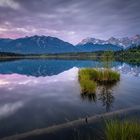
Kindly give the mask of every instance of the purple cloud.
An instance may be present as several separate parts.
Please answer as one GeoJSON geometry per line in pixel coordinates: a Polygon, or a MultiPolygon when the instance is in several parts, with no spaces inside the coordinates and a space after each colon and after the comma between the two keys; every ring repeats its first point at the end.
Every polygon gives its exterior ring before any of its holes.
{"type": "Polygon", "coordinates": [[[0,0],[0,37],[8,37],[15,38],[25,36],[36,35],[34,34],[42,35],[46,35],[55,36],[72,43],[77,43],[82,39],[86,37],[95,37],[103,39],[107,39],[111,36],[119,37],[128,36],[132,36],[140,33],[140,7],[139,9],[140,4],[140,0],[85,0],[50,0],[52,1],[44,0],[0,0]]]}

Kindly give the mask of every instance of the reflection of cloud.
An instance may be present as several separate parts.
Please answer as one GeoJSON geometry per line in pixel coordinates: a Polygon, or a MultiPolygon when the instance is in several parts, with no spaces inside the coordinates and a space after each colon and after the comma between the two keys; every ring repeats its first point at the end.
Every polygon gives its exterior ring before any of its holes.
{"type": "Polygon", "coordinates": [[[74,94],[77,91],[78,94],[80,89],[79,87],[78,78],[78,68],[76,68],[76,67],[69,70],[63,72],[57,75],[42,77],[36,77],[23,75],[15,74],[8,74],[0,75],[0,79],[3,80],[8,81],[8,84],[7,84],[0,86],[0,101],[6,101],[6,102],[10,100],[15,102],[24,100],[33,100],[33,98],[40,97],[49,97],[61,95],[64,100],[65,96],[62,95],[65,93],[70,93],[69,95],[70,97],[72,90],[74,94]]]}
{"type": "Polygon", "coordinates": [[[3,85],[9,84],[9,82],[4,80],[0,80],[0,86],[3,85]]]}
{"type": "Polygon", "coordinates": [[[4,85],[3,86],[5,85],[7,87],[11,87],[12,84],[12,86],[15,85],[27,85],[32,86],[37,84],[41,84],[54,83],[59,81],[60,82],[68,81],[72,81],[76,79],[77,77],[78,68],[75,67],[71,69],[63,72],[57,75],[42,77],[37,78],[32,76],[28,76],[16,74],[6,75],[0,75],[0,78],[3,80],[0,80],[0,85],[4,85]]]}
{"type": "Polygon", "coordinates": [[[20,108],[23,106],[23,102],[19,101],[18,102],[12,103],[8,103],[0,106],[0,118],[8,116],[14,113],[20,108]]]}

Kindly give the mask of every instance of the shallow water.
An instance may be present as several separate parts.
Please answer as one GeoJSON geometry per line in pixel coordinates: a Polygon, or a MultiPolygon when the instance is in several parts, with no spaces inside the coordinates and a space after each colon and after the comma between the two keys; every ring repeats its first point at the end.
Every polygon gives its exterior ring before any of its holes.
{"type": "Polygon", "coordinates": [[[20,60],[0,62],[0,137],[3,137],[29,131],[34,129],[41,128],[63,123],[69,121],[106,112],[131,107],[136,105],[140,105],[140,67],[130,65],[125,63],[117,62],[112,62],[112,68],[120,72],[121,74],[121,80],[115,85],[111,87],[105,88],[101,90],[94,96],[85,96],[80,94],[80,87],[78,81],[78,69],[85,67],[102,67],[102,63],[98,61],[76,60],[47,60],[43,59],[33,60],[20,60]]]}

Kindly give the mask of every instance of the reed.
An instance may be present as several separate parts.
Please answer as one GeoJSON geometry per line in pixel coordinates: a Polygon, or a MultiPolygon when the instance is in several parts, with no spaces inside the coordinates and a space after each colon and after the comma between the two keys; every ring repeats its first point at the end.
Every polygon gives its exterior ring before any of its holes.
{"type": "Polygon", "coordinates": [[[98,84],[106,84],[116,82],[120,80],[120,74],[117,72],[110,69],[98,69],[87,68],[79,70],[79,80],[81,88],[82,93],[94,93],[96,92],[96,88],[98,84]]]}
{"type": "Polygon", "coordinates": [[[136,122],[128,121],[122,121],[124,122],[119,121],[115,120],[117,121],[112,121],[106,122],[106,126],[105,131],[106,139],[109,140],[140,140],[140,123],[136,122]]]}
{"type": "Polygon", "coordinates": [[[104,70],[99,70],[98,72],[99,78],[98,76],[97,82],[102,82],[109,83],[116,82],[120,80],[120,74],[117,72],[110,69],[102,69],[104,70]]]}
{"type": "Polygon", "coordinates": [[[81,92],[84,93],[95,93],[96,89],[96,84],[92,79],[92,71],[89,69],[85,69],[87,70],[84,69],[82,70],[80,70],[79,73],[79,80],[81,88],[81,92]]]}

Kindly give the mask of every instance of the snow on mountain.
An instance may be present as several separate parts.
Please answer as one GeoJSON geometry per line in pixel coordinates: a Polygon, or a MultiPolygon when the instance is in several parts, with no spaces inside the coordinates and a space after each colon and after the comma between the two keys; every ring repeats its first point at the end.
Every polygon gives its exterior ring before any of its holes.
{"type": "Polygon", "coordinates": [[[76,45],[75,46],[58,38],[49,36],[39,36],[35,35],[35,36],[19,38],[17,39],[0,39],[0,52],[9,52],[13,53],[30,54],[40,54],[51,53],[49,54],[56,53],[61,53],[80,52],[87,52],[104,51],[113,50],[111,51],[116,51],[124,49],[131,47],[140,45],[140,35],[135,35],[134,37],[116,38],[112,37],[107,40],[103,40],[94,38],[88,38],[81,40],[83,41],[76,45]]]}
{"type": "Polygon", "coordinates": [[[129,39],[129,37],[119,38],[112,37],[107,40],[102,40],[94,38],[87,38],[82,40],[78,45],[84,45],[88,43],[97,44],[99,45],[110,44],[122,47],[125,49],[129,47],[137,46],[140,45],[140,35],[135,35],[134,37],[130,37],[129,39]]]}
{"type": "Polygon", "coordinates": [[[83,39],[78,45],[85,45],[87,43],[100,44],[107,44],[106,41],[94,38],[85,38],[87,39],[83,39]]]}

